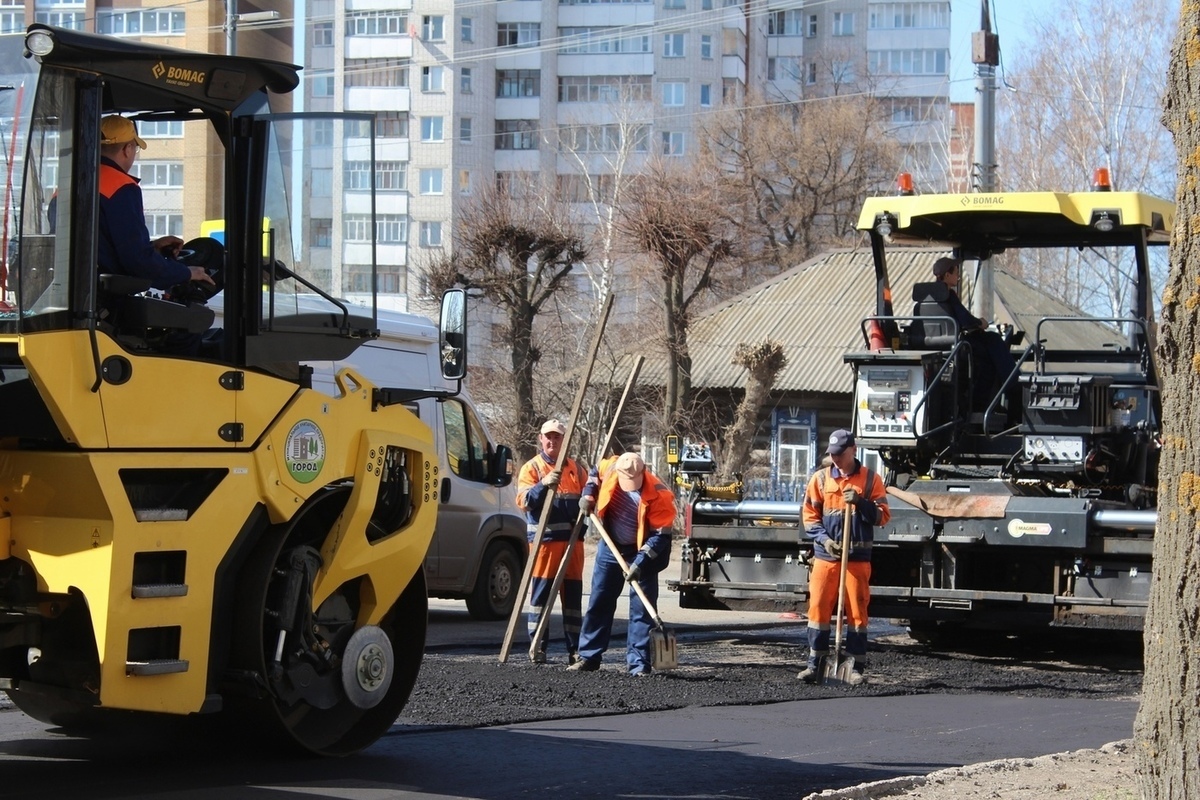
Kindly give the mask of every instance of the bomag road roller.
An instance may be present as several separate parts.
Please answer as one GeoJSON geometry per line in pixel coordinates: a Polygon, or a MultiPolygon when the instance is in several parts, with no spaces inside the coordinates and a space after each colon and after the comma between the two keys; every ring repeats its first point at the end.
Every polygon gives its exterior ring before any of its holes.
{"type": "MultiPolygon", "coordinates": [[[[0,125],[7,178],[0,245],[0,688],[28,715],[71,730],[197,716],[192,722],[253,719],[266,724],[277,740],[317,754],[343,755],[370,745],[395,722],[416,680],[424,649],[427,603],[422,564],[434,530],[439,475],[430,431],[409,409],[417,391],[379,386],[349,368],[337,373],[335,393],[312,389],[310,362],[341,360],[376,333],[374,234],[307,249],[314,217],[346,222],[331,227],[375,231],[374,175],[338,194],[312,184],[312,174],[348,163],[373,163],[375,143],[372,115],[290,113],[289,94],[298,84],[298,67],[256,59],[200,54],[33,24],[23,35],[0,37],[0,125]],[[222,220],[220,235],[185,244],[180,257],[198,259],[215,283],[148,293],[149,282],[98,267],[100,125],[109,114],[128,116],[145,136],[181,137],[185,174],[203,190],[194,220],[222,220]],[[218,326],[210,294],[222,289],[218,326]],[[342,299],[350,287],[359,290],[354,306],[342,299]]],[[[442,369],[449,380],[462,379],[466,366],[465,297],[453,292],[442,299],[442,369]]]]}

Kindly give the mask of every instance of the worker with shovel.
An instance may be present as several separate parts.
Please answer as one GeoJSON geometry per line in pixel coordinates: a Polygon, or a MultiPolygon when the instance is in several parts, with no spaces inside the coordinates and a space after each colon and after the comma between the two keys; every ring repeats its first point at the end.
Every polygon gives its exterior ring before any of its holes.
{"type": "MultiPolygon", "coordinates": [[[[526,516],[528,540],[532,545],[549,488],[555,489],[553,503],[540,546],[534,560],[527,620],[531,641],[534,637],[561,561],[568,556],[568,544],[573,526],[578,514],[578,504],[587,477],[583,468],[561,451],[566,425],[558,419],[549,419],[540,428],[538,454],[523,465],[518,474],[516,503],[526,516]]],[[[582,612],[582,580],[584,557],[583,548],[575,548],[570,554],[565,578],[560,587],[563,628],[569,663],[575,663],[582,612]]],[[[546,643],[544,638],[530,657],[534,663],[547,663],[546,643]]]]}
{"type": "MultiPolygon", "coordinates": [[[[671,531],[676,514],[673,494],[663,481],[648,471],[642,458],[634,452],[621,454],[601,483],[595,501],[595,511],[619,552],[616,557],[604,540],[598,545],[592,580],[590,599],[580,635],[579,661],[568,668],[574,671],[594,671],[599,669],[603,654],[608,648],[617,602],[627,583],[636,582],[642,592],[630,591],[626,654],[627,668],[632,675],[649,675],[652,669],[651,629],[655,624],[655,612],[642,601],[643,594],[650,604],[658,604],[658,574],[667,566],[670,557],[671,531]],[[629,564],[628,573],[622,568],[621,561],[629,564]]],[[[590,482],[580,503],[582,510],[590,511],[595,484],[590,482]]]]}
{"type": "Polygon", "coordinates": [[[810,650],[807,664],[797,677],[808,683],[817,683],[829,679],[855,686],[865,682],[871,548],[874,526],[886,524],[890,518],[886,489],[881,478],[857,459],[855,438],[848,430],[837,430],[830,436],[827,452],[832,462],[829,467],[820,469],[809,481],[802,509],[803,534],[814,543],[814,557],[810,570],[808,621],[807,633],[810,650]],[[831,620],[836,623],[838,634],[832,663],[830,657],[831,620]],[[843,642],[843,604],[846,608],[850,626],[844,638],[845,653],[840,652],[843,642]]]}

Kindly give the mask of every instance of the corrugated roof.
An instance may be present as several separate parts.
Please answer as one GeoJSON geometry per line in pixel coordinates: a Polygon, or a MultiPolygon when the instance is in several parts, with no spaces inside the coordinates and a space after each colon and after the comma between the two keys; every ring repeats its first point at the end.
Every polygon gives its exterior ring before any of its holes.
{"type": "MultiPolygon", "coordinates": [[[[874,310],[876,286],[871,252],[865,249],[831,251],[783,273],[695,317],[689,330],[688,341],[693,360],[692,381],[694,388],[744,387],[746,370],[731,363],[737,345],[756,343],[768,337],[783,344],[789,363],[777,378],[775,390],[789,392],[850,393],[852,376],[842,357],[846,352],[864,350],[860,321],[874,310]]],[[[1037,320],[1043,316],[1081,316],[1079,312],[1049,297],[1006,272],[995,271],[995,319],[1014,323],[1031,339],[1037,320]]],[[[896,315],[907,315],[911,309],[911,287],[914,282],[930,280],[932,263],[948,251],[904,248],[888,252],[888,265],[896,315]]],[[[1120,337],[1105,326],[1094,324],[1059,325],[1042,332],[1053,337],[1052,346],[1068,348],[1095,346],[1098,339],[1120,341],[1120,337]]],[[[666,357],[661,351],[646,354],[640,382],[659,386],[665,381],[666,357]]]]}

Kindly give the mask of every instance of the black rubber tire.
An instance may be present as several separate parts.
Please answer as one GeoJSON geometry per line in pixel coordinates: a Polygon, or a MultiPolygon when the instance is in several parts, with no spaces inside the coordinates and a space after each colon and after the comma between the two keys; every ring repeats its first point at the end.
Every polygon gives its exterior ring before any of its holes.
{"type": "Polygon", "coordinates": [[[473,619],[487,621],[510,618],[512,612],[523,569],[519,556],[512,545],[503,541],[492,541],[485,551],[474,589],[465,599],[469,613],[473,619]]]}

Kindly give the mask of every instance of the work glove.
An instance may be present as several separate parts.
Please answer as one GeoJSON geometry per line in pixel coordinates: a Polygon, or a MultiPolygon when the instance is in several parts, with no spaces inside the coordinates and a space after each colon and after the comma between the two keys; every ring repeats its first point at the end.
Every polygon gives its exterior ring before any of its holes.
{"type": "Polygon", "coordinates": [[[626,581],[630,583],[639,580],[642,572],[640,564],[635,560],[630,566],[629,570],[625,577],[626,581]]]}
{"type": "Polygon", "coordinates": [[[846,504],[856,506],[862,498],[862,496],[855,487],[851,486],[843,489],[843,497],[846,504]]]}
{"type": "Polygon", "coordinates": [[[824,543],[825,550],[832,556],[840,559],[842,551],[841,543],[837,540],[831,537],[824,543]]]}
{"type": "Polygon", "coordinates": [[[561,476],[561,470],[553,470],[541,479],[541,484],[547,488],[556,488],[560,482],[561,476]]]}
{"type": "Polygon", "coordinates": [[[592,511],[595,507],[595,500],[592,496],[584,495],[580,497],[578,505],[580,512],[585,517],[591,514],[592,511]]]}

